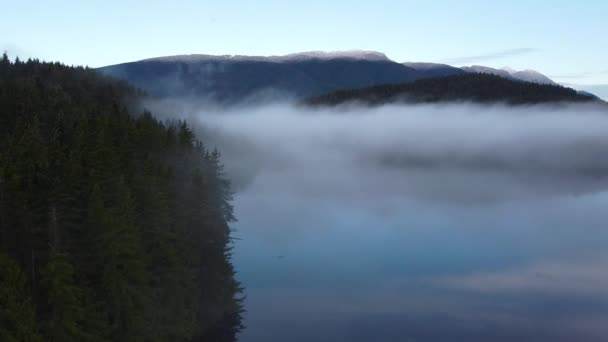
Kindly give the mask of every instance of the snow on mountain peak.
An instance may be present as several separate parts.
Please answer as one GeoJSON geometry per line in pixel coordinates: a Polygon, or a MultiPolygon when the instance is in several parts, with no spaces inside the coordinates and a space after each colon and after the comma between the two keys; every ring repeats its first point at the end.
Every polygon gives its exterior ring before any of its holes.
{"type": "Polygon", "coordinates": [[[295,53],[282,56],[274,56],[270,58],[285,60],[315,59],[355,59],[360,60],[383,61],[387,61],[389,60],[385,54],[373,51],[357,50],[348,50],[346,51],[314,51],[295,53]]]}
{"type": "Polygon", "coordinates": [[[510,67],[506,66],[500,69],[506,71],[510,74],[512,74],[518,71],[510,67]]]}
{"type": "Polygon", "coordinates": [[[194,62],[215,60],[230,61],[256,61],[279,62],[286,62],[316,59],[326,60],[339,59],[365,60],[370,61],[390,61],[386,55],[380,52],[360,50],[349,50],[347,51],[313,51],[296,53],[276,56],[257,56],[235,55],[215,55],[199,54],[181,55],[161,57],[146,59],[146,61],[194,62]]]}

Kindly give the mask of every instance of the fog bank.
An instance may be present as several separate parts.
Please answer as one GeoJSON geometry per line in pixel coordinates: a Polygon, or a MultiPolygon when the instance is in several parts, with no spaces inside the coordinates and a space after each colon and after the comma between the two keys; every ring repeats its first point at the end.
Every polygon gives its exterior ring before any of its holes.
{"type": "Polygon", "coordinates": [[[562,108],[538,106],[528,107],[482,106],[460,104],[435,106],[386,106],[378,108],[344,107],[333,109],[315,110],[283,104],[244,108],[195,110],[189,107],[188,118],[201,125],[205,142],[218,146],[223,153],[227,169],[238,191],[253,187],[258,191],[284,191],[304,196],[355,201],[394,197],[460,203],[521,199],[602,191],[608,186],[608,134],[608,115],[600,109],[586,106],[574,106],[562,108]]]}
{"type": "Polygon", "coordinates": [[[518,107],[469,105],[357,107],[315,110],[285,104],[225,109],[184,104],[183,111],[207,144],[219,147],[236,190],[235,205],[238,222],[233,225],[238,240],[234,256],[239,278],[247,289],[246,326],[241,341],[304,341],[317,339],[359,341],[447,340],[486,341],[605,341],[605,323],[607,308],[605,266],[607,186],[608,116],[597,108],[581,106],[563,107],[518,107]]]}

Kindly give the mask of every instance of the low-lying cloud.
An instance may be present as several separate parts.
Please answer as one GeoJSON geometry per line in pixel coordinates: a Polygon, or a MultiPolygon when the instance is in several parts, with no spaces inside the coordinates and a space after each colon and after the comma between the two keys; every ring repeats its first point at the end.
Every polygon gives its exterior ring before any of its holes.
{"type": "Polygon", "coordinates": [[[456,104],[435,106],[387,106],[376,108],[348,107],[318,110],[286,105],[274,105],[232,109],[189,110],[195,122],[201,122],[203,139],[222,150],[227,168],[238,191],[249,190],[266,192],[277,191],[318,198],[353,200],[362,199],[369,200],[393,197],[466,203],[580,194],[605,190],[608,186],[608,115],[603,109],[587,106],[553,107],[537,106],[529,107],[483,106],[456,104]]]}
{"type": "Polygon", "coordinates": [[[224,109],[183,103],[181,110],[196,127],[205,144],[219,147],[237,193],[235,204],[239,222],[233,226],[239,239],[233,259],[247,292],[247,319],[242,341],[287,340],[314,339],[320,330],[330,340],[400,340],[535,341],[605,340],[606,295],[605,258],[606,229],[605,192],[608,187],[608,113],[593,106],[556,106],[515,107],[456,104],[450,105],[388,106],[373,108],[352,106],[321,110],[282,104],[224,109]]]}

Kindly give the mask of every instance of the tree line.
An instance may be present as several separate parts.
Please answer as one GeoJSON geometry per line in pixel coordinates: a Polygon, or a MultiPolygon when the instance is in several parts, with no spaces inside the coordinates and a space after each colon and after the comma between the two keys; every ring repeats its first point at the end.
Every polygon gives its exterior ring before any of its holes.
{"type": "Polygon", "coordinates": [[[33,60],[11,62],[5,54],[0,63],[0,340],[9,342],[131,341],[235,341],[241,325],[243,295],[231,262],[232,241],[230,223],[234,220],[230,184],[223,170],[219,152],[207,148],[184,122],[161,122],[139,107],[145,95],[126,84],[100,75],[91,69],[33,60]]]}
{"type": "Polygon", "coordinates": [[[303,104],[314,106],[334,106],[354,102],[372,106],[393,103],[430,103],[453,102],[493,103],[503,103],[511,105],[525,105],[547,103],[576,102],[592,102],[603,103],[594,96],[580,93],[573,89],[557,85],[550,85],[516,81],[494,75],[478,73],[468,73],[466,74],[422,79],[409,83],[391,84],[355,89],[340,90],[305,100],[303,104]]]}

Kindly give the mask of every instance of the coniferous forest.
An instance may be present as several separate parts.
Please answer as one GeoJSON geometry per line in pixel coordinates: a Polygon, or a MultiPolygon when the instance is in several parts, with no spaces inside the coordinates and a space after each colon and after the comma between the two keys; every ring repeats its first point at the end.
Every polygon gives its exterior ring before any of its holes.
{"type": "Polygon", "coordinates": [[[5,54],[0,63],[0,271],[0,340],[10,342],[131,341],[234,341],[241,327],[242,293],[231,262],[231,232],[229,223],[234,220],[229,182],[224,175],[219,153],[208,149],[184,122],[161,123],[148,112],[138,109],[145,95],[123,83],[99,75],[92,69],[69,67],[56,63],[10,61],[5,54]]]}
{"type": "Polygon", "coordinates": [[[523,105],[569,103],[604,103],[592,95],[582,94],[573,89],[560,86],[516,81],[494,75],[477,73],[467,73],[467,74],[421,79],[411,83],[389,84],[363,88],[341,90],[310,98],[304,101],[305,105],[320,106],[334,106],[354,102],[371,106],[395,103],[423,104],[427,103],[466,102],[486,104],[497,103],[503,103],[509,105],[523,105]]]}

